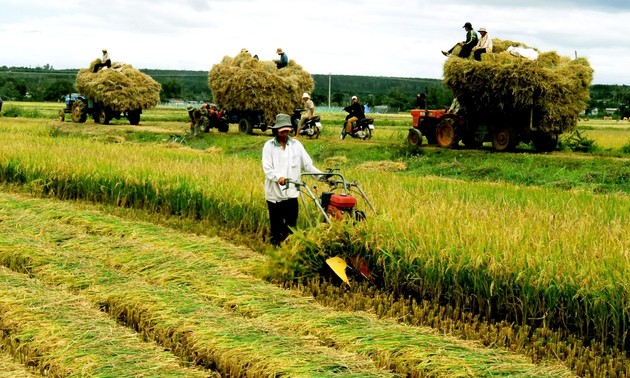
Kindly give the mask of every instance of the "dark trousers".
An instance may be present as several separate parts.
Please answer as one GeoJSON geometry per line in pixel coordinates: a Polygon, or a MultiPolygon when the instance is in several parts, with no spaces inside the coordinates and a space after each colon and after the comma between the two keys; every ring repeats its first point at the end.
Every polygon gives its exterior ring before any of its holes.
{"type": "Polygon", "coordinates": [[[93,72],[97,72],[100,68],[105,67],[111,68],[111,59],[110,61],[109,59],[102,63],[99,63],[95,64],[93,71],[93,72]]]}
{"type": "Polygon", "coordinates": [[[469,45],[463,45],[461,49],[458,56],[462,58],[467,58],[470,56],[473,46],[469,45]]]}
{"type": "Polygon", "coordinates": [[[271,244],[277,246],[287,238],[291,232],[290,227],[295,228],[297,222],[298,212],[298,198],[292,198],[287,200],[275,203],[267,201],[270,221],[270,229],[271,235],[270,240],[271,244]]]}
{"type": "Polygon", "coordinates": [[[486,53],[486,49],[485,48],[481,48],[474,51],[474,59],[478,61],[481,61],[481,54],[486,53]]]}

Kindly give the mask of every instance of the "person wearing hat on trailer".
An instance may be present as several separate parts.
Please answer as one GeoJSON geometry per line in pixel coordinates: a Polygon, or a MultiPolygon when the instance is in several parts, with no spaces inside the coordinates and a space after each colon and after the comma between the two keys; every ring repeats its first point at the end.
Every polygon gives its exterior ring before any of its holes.
{"type": "Polygon", "coordinates": [[[288,64],[288,58],[286,54],[283,50],[282,48],[277,48],[277,53],[280,57],[280,59],[274,60],[278,69],[285,68],[288,64]]]}
{"type": "Polygon", "coordinates": [[[458,43],[447,51],[442,50],[442,54],[446,56],[450,56],[457,45],[461,46],[460,52],[459,52],[458,56],[462,58],[468,58],[473,48],[477,43],[478,39],[478,35],[473,29],[471,22],[466,22],[463,27],[466,31],[466,40],[458,43]]]}
{"type": "Polygon", "coordinates": [[[264,184],[266,201],[268,206],[270,225],[270,241],[272,245],[279,246],[291,233],[291,228],[295,228],[297,223],[299,190],[293,185],[288,185],[287,180],[300,180],[301,172],[312,173],[323,173],[314,166],[311,158],[300,142],[288,135],[293,129],[289,114],[277,114],[275,124],[271,128],[275,133],[275,137],[264,144],[262,154],[262,166],[265,176],[264,184]]]}
{"type": "Polygon", "coordinates": [[[302,126],[306,121],[311,119],[314,115],[315,107],[313,102],[311,99],[309,94],[306,92],[302,94],[303,106],[303,112],[302,114],[296,130],[295,137],[297,139],[299,135],[302,126]]]}
{"type": "Polygon", "coordinates": [[[481,62],[481,54],[487,53],[491,53],[493,49],[493,45],[492,41],[487,32],[486,28],[482,27],[477,30],[481,36],[476,46],[472,48],[474,59],[481,62]]]}
{"type": "Polygon", "coordinates": [[[108,53],[107,49],[103,48],[102,51],[102,55],[101,62],[96,64],[95,65],[93,71],[93,72],[97,72],[100,68],[105,67],[111,68],[111,60],[108,53]]]}

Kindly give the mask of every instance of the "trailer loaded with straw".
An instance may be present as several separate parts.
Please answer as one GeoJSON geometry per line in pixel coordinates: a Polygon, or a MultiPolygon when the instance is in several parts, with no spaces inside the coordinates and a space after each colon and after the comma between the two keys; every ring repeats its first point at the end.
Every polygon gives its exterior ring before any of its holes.
{"type": "Polygon", "coordinates": [[[409,130],[408,141],[412,146],[421,144],[423,135],[432,143],[445,147],[457,146],[461,141],[466,147],[479,148],[484,142],[490,142],[496,151],[512,150],[519,143],[532,143],[538,151],[550,151],[556,148],[559,134],[576,131],[578,116],[587,106],[593,70],[585,58],[560,57],[556,52],[539,52],[520,43],[494,39],[494,52],[482,55],[481,61],[460,58],[453,54],[444,64],[444,82],[453,92],[455,105],[448,109],[431,110],[425,109],[412,109],[413,128],[409,130]]]}
{"type": "Polygon", "coordinates": [[[209,86],[213,94],[214,100],[218,107],[225,110],[229,122],[238,124],[240,132],[251,134],[255,128],[264,131],[274,123],[275,117],[278,113],[292,114],[294,109],[301,106],[302,93],[306,92],[311,93],[314,87],[314,82],[310,74],[294,61],[290,60],[286,67],[278,69],[273,61],[263,61],[251,56],[247,50],[243,50],[234,57],[225,56],[221,62],[213,66],[209,73],[209,86]]]}
{"type": "Polygon", "coordinates": [[[132,126],[139,124],[142,111],[155,106],[159,103],[160,97],[161,85],[148,75],[141,72],[128,64],[116,63],[110,68],[94,71],[94,65],[101,60],[96,60],[87,68],[81,69],[77,75],[76,86],[80,94],[74,94],[66,96],[66,107],[58,112],[60,121],[65,120],[65,113],[70,113],[73,122],[82,123],[87,120],[88,115],[92,116],[95,122],[106,125],[113,119],[127,118],[132,126]]]}

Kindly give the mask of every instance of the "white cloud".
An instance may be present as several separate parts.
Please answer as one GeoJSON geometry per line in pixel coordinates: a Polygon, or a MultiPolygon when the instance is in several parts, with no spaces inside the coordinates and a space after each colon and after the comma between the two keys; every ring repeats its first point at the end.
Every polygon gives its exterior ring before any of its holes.
{"type": "Polygon", "coordinates": [[[554,50],[562,55],[587,57],[595,71],[595,83],[630,84],[630,50],[627,46],[626,21],[630,15],[630,3],[625,0],[592,1],[580,0],[544,1],[540,0],[518,1],[489,0],[483,3],[451,1],[446,4],[425,0],[324,0],[309,2],[285,0],[183,0],[128,0],[57,2],[42,0],[4,0],[2,6],[3,22],[0,26],[0,65],[33,67],[49,64],[56,68],[78,68],[86,66],[100,55],[101,47],[107,47],[113,60],[126,62],[140,68],[208,70],[226,55],[235,55],[242,47],[266,60],[275,58],[275,48],[281,47],[310,73],[441,78],[444,59],[440,52],[464,37],[463,23],[470,20],[476,28],[483,26],[489,29],[491,36],[525,43],[545,51],[554,50]]]}

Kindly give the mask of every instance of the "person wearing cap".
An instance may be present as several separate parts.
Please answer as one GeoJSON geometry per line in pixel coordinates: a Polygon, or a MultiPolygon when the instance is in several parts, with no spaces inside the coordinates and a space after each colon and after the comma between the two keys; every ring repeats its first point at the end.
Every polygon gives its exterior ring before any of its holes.
{"type": "Polygon", "coordinates": [[[289,114],[277,114],[275,124],[271,128],[275,133],[275,137],[264,144],[262,154],[262,166],[265,177],[264,184],[266,201],[268,206],[270,225],[270,241],[272,245],[278,246],[291,234],[291,228],[295,228],[297,223],[299,190],[293,185],[288,185],[287,179],[299,181],[302,172],[311,173],[323,173],[314,166],[311,158],[299,141],[288,136],[293,129],[289,114]]]}
{"type": "Polygon", "coordinates": [[[468,58],[473,48],[477,43],[478,39],[478,35],[474,30],[470,22],[466,22],[463,27],[466,31],[466,40],[458,43],[447,51],[442,50],[442,54],[449,57],[452,53],[455,47],[460,46],[461,48],[459,52],[458,56],[462,58],[468,58]]]}
{"type": "Polygon", "coordinates": [[[342,140],[346,134],[350,134],[352,131],[352,123],[365,118],[364,108],[359,102],[357,96],[352,96],[352,104],[344,108],[345,111],[349,113],[346,119],[346,123],[345,134],[342,134],[342,140]]]}
{"type": "Polygon", "coordinates": [[[491,53],[493,49],[493,45],[492,41],[487,32],[486,28],[482,27],[477,30],[481,36],[476,46],[472,48],[474,59],[481,62],[481,54],[487,53],[491,53]]]}
{"type": "Polygon", "coordinates": [[[309,94],[305,92],[302,96],[303,104],[303,112],[299,121],[295,135],[296,140],[298,138],[302,125],[308,120],[312,119],[314,115],[315,107],[313,102],[311,99],[309,94]]]}
{"type": "Polygon", "coordinates": [[[108,53],[107,49],[103,48],[105,49],[102,49],[102,55],[101,62],[95,64],[93,71],[93,72],[97,72],[100,68],[104,67],[111,68],[111,60],[108,53]]]}
{"type": "Polygon", "coordinates": [[[288,58],[286,54],[283,50],[282,48],[277,48],[277,53],[280,57],[280,59],[278,59],[274,60],[278,69],[285,68],[288,64],[288,58]]]}

